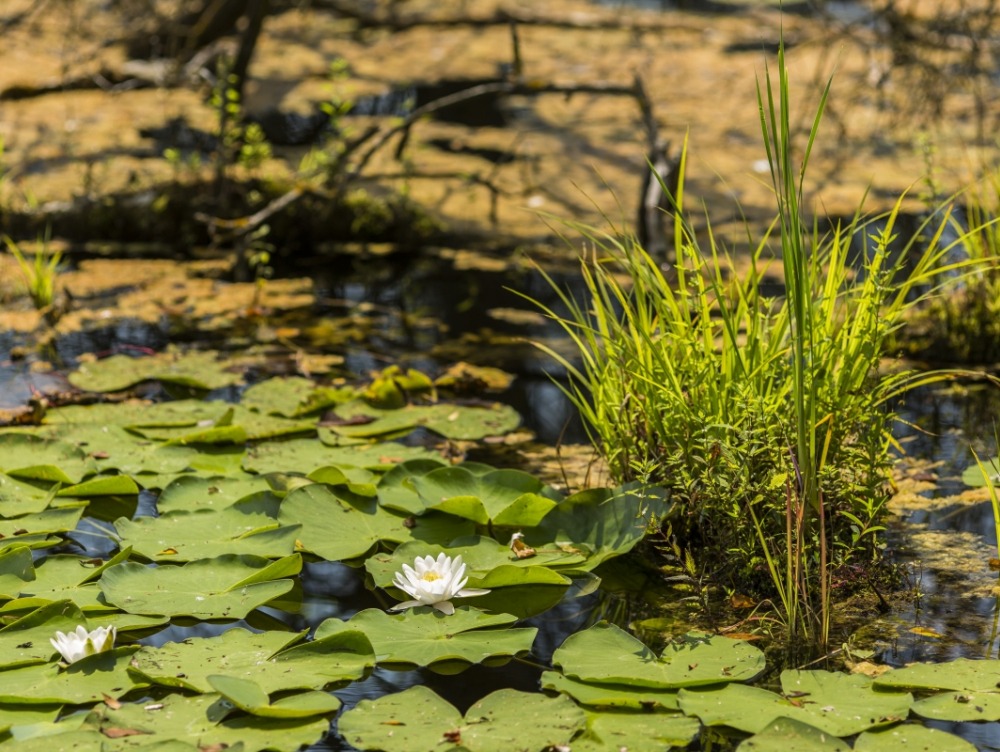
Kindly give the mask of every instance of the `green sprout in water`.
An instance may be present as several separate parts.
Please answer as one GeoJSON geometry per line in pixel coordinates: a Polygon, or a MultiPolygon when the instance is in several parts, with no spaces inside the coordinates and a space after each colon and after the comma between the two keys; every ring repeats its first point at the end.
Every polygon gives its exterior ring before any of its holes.
{"type": "Polygon", "coordinates": [[[28,293],[37,309],[42,310],[52,305],[55,295],[55,283],[62,257],[60,252],[49,252],[47,238],[38,240],[39,249],[33,254],[33,262],[29,263],[24,253],[16,242],[8,236],[4,236],[4,241],[19,265],[26,284],[28,293]]]}

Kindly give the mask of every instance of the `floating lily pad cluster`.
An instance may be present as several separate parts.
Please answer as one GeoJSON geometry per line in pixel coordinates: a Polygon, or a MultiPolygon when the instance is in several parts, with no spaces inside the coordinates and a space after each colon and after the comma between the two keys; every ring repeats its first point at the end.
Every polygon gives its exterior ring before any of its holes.
{"type": "MultiPolygon", "coordinates": [[[[726,728],[744,749],[847,749],[842,737],[864,750],[898,749],[900,744],[944,750],[972,749],[960,738],[904,721],[911,715],[939,720],[1000,720],[997,661],[899,669],[876,680],[818,672],[783,672],[779,691],[749,686],[766,668],[762,652],[747,642],[691,632],[673,641],[658,655],[618,627],[602,623],[570,636],[556,652],[535,693],[501,688],[461,711],[423,685],[362,702],[345,711],[334,691],[382,670],[425,668],[447,677],[477,664],[496,666],[532,652],[538,630],[521,622],[561,601],[575,578],[597,581],[602,563],[631,551],[669,508],[663,492],[634,485],[565,495],[525,472],[445,459],[432,442],[398,442],[418,429],[451,440],[473,440],[515,429],[517,413],[497,404],[434,401],[435,385],[420,374],[389,368],[365,388],[319,385],[301,378],[275,379],[246,388],[239,403],[190,399],[158,404],[124,401],[52,409],[39,426],[0,431],[0,742],[22,751],[59,749],[296,750],[334,733],[361,750],[661,750],[690,745],[707,726],[726,728]],[[388,607],[409,597],[393,583],[403,564],[441,555],[463,558],[469,587],[490,592],[458,603],[450,615],[424,606],[393,614],[373,607],[296,632],[273,615],[302,608],[302,570],[308,563],[341,562],[357,569],[388,607]],[[119,647],[64,664],[50,642],[54,634],[114,627],[119,647]],[[143,641],[163,629],[210,625],[201,636],[143,641]]],[[[182,360],[173,355],[144,360],[115,358],[90,364],[73,376],[82,389],[117,390],[151,378],[198,390],[230,385],[239,377],[204,354],[182,360]]]]}

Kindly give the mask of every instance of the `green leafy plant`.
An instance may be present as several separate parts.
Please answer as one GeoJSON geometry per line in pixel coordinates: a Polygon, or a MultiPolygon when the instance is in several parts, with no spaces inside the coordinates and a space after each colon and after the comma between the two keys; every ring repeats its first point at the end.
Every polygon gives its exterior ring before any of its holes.
{"type": "Polygon", "coordinates": [[[879,219],[882,229],[874,233],[860,215],[824,234],[802,219],[802,182],[830,88],[824,89],[804,148],[798,151],[790,124],[788,80],[782,48],[776,84],[767,72],[759,94],[761,121],[778,207],[774,225],[750,250],[748,262],[738,267],[735,258],[719,246],[709,226],[705,247],[683,209],[686,144],[680,159],[678,188],[673,196],[673,261],[667,270],[628,235],[575,226],[593,246],[581,265],[588,298],[583,303],[560,291],[566,315],[542,308],[567,331],[581,357],[578,363],[549,349],[569,375],[568,391],[617,481],[649,481],[670,489],[674,505],[665,528],[717,583],[778,601],[791,634],[813,634],[824,643],[829,630],[831,581],[837,568],[852,562],[870,567],[879,561],[881,521],[892,442],[893,403],[906,389],[950,377],[948,372],[885,371],[880,362],[888,336],[903,326],[907,313],[973,260],[949,261],[951,246],[940,239],[951,225],[947,209],[928,219],[900,253],[890,252],[901,203],[879,219]],[[782,298],[767,296],[762,285],[774,228],[778,229],[786,292],[782,298]],[[870,236],[860,260],[851,258],[852,239],[870,236]],[[804,155],[797,168],[792,154],[804,155]]]}
{"type": "Polygon", "coordinates": [[[39,238],[37,243],[38,247],[30,264],[18,243],[8,236],[4,236],[4,243],[19,265],[29,294],[35,307],[40,310],[47,308],[54,303],[56,282],[62,257],[61,252],[50,252],[47,238],[39,238]]]}

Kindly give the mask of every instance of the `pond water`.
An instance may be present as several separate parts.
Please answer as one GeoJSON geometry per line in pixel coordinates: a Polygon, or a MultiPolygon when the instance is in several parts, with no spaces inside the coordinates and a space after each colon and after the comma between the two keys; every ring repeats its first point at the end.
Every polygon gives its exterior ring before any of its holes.
{"type": "MultiPolygon", "coordinates": [[[[347,372],[362,374],[399,362],[428,372],[459,359],[502,368],[518,376],[500,399],[516,408],[541,442],[549,444],[585,442],[584,429],[554,380],[562,376],[549,359],[523,340],[552,340],[561,332],[514,291],[558,309],[558,300],[543,277],[528,265],[495,262],[491,269],[449,256],[375,258],[360,256],[287,271],[306,274],[314,280],[317,303],[305,314],[314,321],[364,311],[371,319],[365,339],[338,345],[347,372]]],[[[1000,650],[996,626],[997,596],[990,593],[988,558],[997,555],[990,504],[951,500],[964,489],[958,477],[969,462],[970,442],[984,456],[994,455],[992,419],[1000,407],[996,391],[973,387],[966,390],[916,392],[904,403],[898,437],[913,457],[932,462],[939,481],[922,495],[943,502],[906,510],[905,519],[894,525],[890,540],[903,560],[910,560],[921,595],[911,608],[886,615],[872,628],[879,636],[871,642],[884,662],[898,666],[914,660],[939,661],[959,657],[997,657],[1000,650]],[[928,556],[930,541],[913,546],[913,533],[937,540],[937,551],[948,551],[952,557],[928,556]]],[[[542,669],[566,637],[605,617],[626,627],[637,613],[649,615],[648,600],[603,592],[581,593],[577,583],[558,605],[525,622],[539,629],[530,662],[513,661],[500,667],[473,666],[457,677],[441,676],[429,670],[395,671],[377,668],[370,677],[336,693],[348,709],[359,702],[417,685],[428,685],[462,712],[493,690],[505,687],[536,691],[542,669]]],[[[168,326],[123,320],[107,327],[55,338],[45,356],[59,365],[53,372],[35,372],[28,360],[10,356],[25,339],[6,332],[0,336],[0,408],[23,404],[34,392],[65,387],[64,375],[85,352],[105,354],[136,349],[159,352],[170,342],[206,344],[232,350],[235,346],[221,333],[206,338],[193,331],[177,333],[168,326]]],[[[392,603],[365,585],[364,571],[338,562],[307,563],[302,570],[302,608],[294,615],[265,607],[253,620],[236,624],[260,629],[261,619],[272,618],[295,630],[314,629],[327,618],[347,619],[366,608],[385,609],[392,603]]],[[[115,545],[101,537],[108,525],[84,519],[68,550],[97,556],[110,554],[115,545]]],[[[219,634],[235,625],[203,623],[192,626],[172,626],[143,639],[141,644],[154,645],[219,634]]],[[[995,724],[940,724],[985,749],[1000,749],[1000,728],[995,724]]],[[[141,493],[136,518],[156,514],[155,494],[141,493]]],[[[348,750],[346,743],[333,735],[312,750],[348,750]]],[[[579,285],[573,274],[555,275],[560,285],[579,285]]],[[[239,394],[228,387],[208,396],[235,399],[239,394]]],[[[144,389],[154,399],[166,396],[159,386],[144,389]]]]}

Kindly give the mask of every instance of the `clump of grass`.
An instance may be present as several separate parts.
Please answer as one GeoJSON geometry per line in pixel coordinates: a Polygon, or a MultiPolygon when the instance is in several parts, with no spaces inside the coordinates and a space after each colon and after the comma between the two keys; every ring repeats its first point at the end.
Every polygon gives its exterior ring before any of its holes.
{"type": "Polygon", "coordinates": [[[792,635],[806,633],[824,642],[829,631],[832,572],[849,562],[869,566],[878,561],[896,399],[909,388],[949,376],[942,372],[885,371],[880,363],[887,338],[902,326],[907,313],[962,264],[947,264],[948,245],[940,241],[949,218],[946,210],[921,228],[921,247],[912,239],[902,254],[888,252],[901,204],[881,218],[883,229],[871,235],[857,271],[851,261],[852,237],[870,231],[860,216],[824,235],[802,219],[802,181],[830,87],[823,91],[798,169],[793,165],[787,73],[781,49],[776,91],[769,74],[759,92],[761,123],[775,187],[778,219],[751,248],[749,262],[739,274],[733,257],[717,243],[710,226],[703,246],[684,210],[685,143],[674,207],[674,264],[666,270],[631,237],[577,226],[590,244],[581,267],[589,298],[583,303],[560,291],[568,315],[545,312],[560,323],[577,347],[579,363],[549,351],[569,373],[568,391],[617,481],[640,480],[668,487],[675,503],[665,528],[711,578],[734,590],[777,600],[792,635]],[[784,297],[766,297],[761,285],[776,227],[786,288],[784,297]]]}
{"type": "Polygon", "coordinates": [[[16,260],[21,270],[28,293],[36,309],[42,310],[51,306],[54,300],[56,281],[62,257],[61,252],[49,252],[47,239],[38,238],[38,249],[34,252],[32,262],[28,261],[25,254],[17,243],[8,236],[4,236],[4,241],[8,249],[16,260]]]}
{"type": "Polygon", "coordinates": [[[1000,362],[1000,226],[996,223],[1000,213],[1000,173],[993,173],[982,185],[967,193],[966,223],[970,229],[965,235],[962,251],[972,263],[969,271],[956,279],[951,295],[933,297],[913,312],[909,324],[894,344],[905,354],[919,359],[962,364],[982,364],[1000,362]]]}

